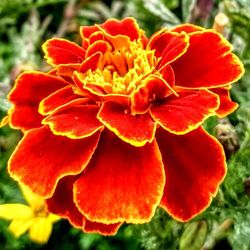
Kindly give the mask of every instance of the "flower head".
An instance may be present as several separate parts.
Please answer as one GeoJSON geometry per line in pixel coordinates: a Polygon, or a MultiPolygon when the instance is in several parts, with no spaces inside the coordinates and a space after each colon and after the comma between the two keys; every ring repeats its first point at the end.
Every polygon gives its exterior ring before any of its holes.
{"type": "Polygon", "coordinates": [[[147,38],[133,18],[126,18],[120,21],[111,19],[100,25],[81,27],[80,31],[82,39],[81,46],[63,39],[49,39],[43,46],[47,62],[54,67],[49,73],[26,72],[19,76],[8,98],[14,104],[9,113],[9,122],[12,127],[23,130],[25,134],[9,161],[9,172],[13,178],[27,186],[46,199],[48,210],[68,219],[74,226],[83,228],[85,232],[97,232],[107,235],[115,233],[123,222],[132,223],[142,223],[150,221],[158,205],[179,221],[187,221],[208,207],[226,173],[225,157],[221,145],[201,127],[204,120],[213,115],[222,117],[237,109],[237,104],[231,101],[229,94],[231,83],[238,80],[242,75],[244,70],[240,61],[232,52],[232,47],[223,37],[212,30],[208,30],[192,25],[182,25],[170,30],[164,29],[147,38]]]}
{"type": "Polygon", "coordinates": [[[48,240],[51,234],[52,230],[53,223],[57,222],[61,218],[56,215],[47,212],[45,208],[45,203],[44,199],[39,196],[35,194],[26,187],[22,185],[21,189],[24,196],[29,205],[21,204],[4,204],[0,205],[0,218],[8,220],[12,220],[9,226],[9,230],[12,232],[15,237],[19,237],[27,231],[29,231],[29,238],[33,241],[40,244],[45,244],[48,240]]]}

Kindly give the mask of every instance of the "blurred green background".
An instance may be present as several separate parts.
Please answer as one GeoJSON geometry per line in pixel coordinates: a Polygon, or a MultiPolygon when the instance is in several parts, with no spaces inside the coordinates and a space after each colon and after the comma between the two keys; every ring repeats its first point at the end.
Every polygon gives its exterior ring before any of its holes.
{"type": "MultiPolygon", "coordinates": [[[[89,25],[102,22],[111,17],[120,18],[131,16],[135,17],[148,36],[162,27],[171,27],[180,23],[191,22],[208,28],[212,27],[215,15],[223,11],[229,18],[229,23],[225,28],[225,36],[234,46],[234,51],[241,59],[245,66],[246,72],[243,78],[233,86],[231,93],[233,100],[238,102],[240,106],[236,112],[226,119],[220,120],[212,117],[204,125],[206,129],[220,140],[224,147],[228,158],[228,174],[210,208],[190,222],[185,224],[179,223],[169,217],[166,213],[159,209],[151,222],[144,225],[124,225],[117,235],[113,237],[105,237],[95,234],[85,234],[79,230],[72,228],[67,221],[62,220],[55,225],[49,242],[45,245],[38,245],[30,241],[26,235],[16,240],[8,230],[8,222],[0,219],[0,249],[4,250],[27,249],[46,249],[65,250],[71,249],[90,250],[94,249],[101,250],[135,249],[158,250],[164,249],[197,250],[223,249],[244,250],[250,250],[250,0],[114,0],[104,1],[70,0],[0,0],[0,117],[4,117],[10,105],[7,100],[6,96],[18,74],[25,70],[33,69],[48,70],[41,49],[41,44],[47,39],[53,36],[68,38],[76,42],[81,41],[78,32],[79,25],[89,25]]],[[[7,203],[15,203],[24,201],[15,183],[11,180],[6,171],[6,163],[13,149],[21,136],[20,132],[12,130],[8,127],[0,128],[0,204],[7,203]]]]}

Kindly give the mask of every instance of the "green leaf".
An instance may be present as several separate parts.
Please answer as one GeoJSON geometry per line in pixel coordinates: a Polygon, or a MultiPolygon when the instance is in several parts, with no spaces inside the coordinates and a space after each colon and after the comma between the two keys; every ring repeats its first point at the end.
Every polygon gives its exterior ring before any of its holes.
{"type": "Polygon", "coordinates": [[[192,12],[197,2],[197,0],[182,0],[182,16],[183,22],[189,22],[191,18],[192,12]]]}
{"type": "Polygon", "coordinates": [[[165,22],[166,24],[171,25],[176,25],[180,23],[180,21],[176,15],[172,12],[159,0],[143,0],[144,5],[146,9],[165,22]]]}

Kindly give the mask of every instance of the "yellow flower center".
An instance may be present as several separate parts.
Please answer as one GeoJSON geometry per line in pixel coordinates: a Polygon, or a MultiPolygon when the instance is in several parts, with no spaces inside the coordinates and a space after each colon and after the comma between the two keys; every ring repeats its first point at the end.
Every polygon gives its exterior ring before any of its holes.
{"type": "MultiPolygon", "coordinates": [[[[144,78],[153,72],[157,63],[159,59],[156,58],[153,50],[145,49],[139,40],[135,42],[130,42],[130,47],[122,47],[113,51],[105,53],[106,54],[102,57],[101,66],[96,71],[88,70],[84,78],[84,82],[96,85],[101,87],[108,93],[113,93],[124,94],[128,95],[135,89],[139,86],[143,78],[144,78]]],[[[159,74],[157,71],[155,74],[159,74]]]]}
{"type": "Polygon", "coordinates": [[[48,215],[48,213],[45,208],[45,205],[43,205],[33,208],[33,212],[35,217],[47,217],[48,215]]]}

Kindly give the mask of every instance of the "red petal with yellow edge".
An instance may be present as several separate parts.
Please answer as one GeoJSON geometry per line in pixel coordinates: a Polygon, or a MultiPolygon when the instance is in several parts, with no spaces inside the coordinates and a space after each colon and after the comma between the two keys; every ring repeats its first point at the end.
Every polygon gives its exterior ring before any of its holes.
{"type": "Polygon", "coordinates": [[[17,128],[21,129],[25,131],[34,128],[41,127],[41,121],[43,118],[38,112],[38,106],[41,100],[57,90],[64,87],[69,84],[61,78],[39,72],[32,71],[21,74],[17,79],[15,85],[8,97],[9,99],[14,105],[10,112],[10,123],[11,127],[17,128]]]}
{"type": "Polygon", "coordinates": [[[97,131],[104,127],[103,126],[96,117],[99,110],[99,107],[95,105],[78,105],[76,106],[68,107],[45,118],[42,122],[44,124],[48,124],[52,132],[56,135],[62,135],[72,139],[76,139],[88,137],[92,135],[97,131]]]}
{"type": "Polygon", "coordinates": [[[238,80],[244,74],[244,68],[238,57],[231,53],[232,47],[221,35],[213,31],[202,31],[189,34],[190,38],[190,45],[186,53],[176,61],[171,64],[175,73],[176,85],[189,88],[216,87],[226,85],[238,80]]]}
{"type": "Polygon", "coordinates": [[[97,116],[97,117],[107,128],[113,132],[120,138],[124,141],[133,145],[134,146],[140,147],[144,145],[148,142],[152,142],[154,138],[156,127],[156,123],[152,119],[148,113],[141,115],[132,115],[126,112],[126,111],[122,105],[112,102],[104,102],[97,116]]]}
{"type": "Polygon", "coordinates": [[[8,113],[9,115],[9,123],[11,127],[16,129],[20,129],[24,132],[34,128],[38,128],[42,126],[41,122],[44,117],[40,114],[38,112],[38,105],[36,106],[32,106],[31,104],[25,105],[27,104],[20,104],[11,108],[8,113]]]}
{"type": "Polygon", "coordinates": [[[97,26],[81,26],[80,29],[80,34],[83,39],[87,39],[93,34],[96,32],[99,32],[99,30],[97,26]]]}
{"type": "Polygon", "coordinates": [[[108,236],[115,235],[122,224],[123,223],[107,224],[99,223],[90,221],[86,219],[83,226],[83,231],[87,233],[99,233],[105,236],[108,236]]]}
{"type": "Polygon", "coordinates": [[[104,54],[111,51],[112,49],[111,45],[107,42],[103,41],[97,41],[92,44],[91,45],[88,49],[86,53],[86,57],[92,56],[93,55],[97,52],[102,52],[100,53],[104,54]]]}
{"type": "Polygon", "coordinates": [[[67,65],[59,65],[56,67],[56,71],[57,75],[65,77],[72,77],[75,71],[80,71],[81,67],[81,64],[69,64],[67,65]]]}
{"type": "Polygon", "coordinates": [[[167,65],[163,67],[160,72],[162,76],[162,77],[168,84],[171,88],[173,88],[175,84],[175,77],[174,72],[171,66],[169,65],[167,65]]]}
{"type": "Polygon", "coordinates": [[[74,184],[74,199],[78,208],[89,220],[107,224],[123,222],[132,223],[144,223],[150,221],[161,199],[165,181],[164,171],[159,150],[155,141],[142,147],[134,147],[129,144],[124,142],[112,133],[108,131],[104,131],[92,160],[81,176],[74,184]]]}
{"type": "Polygon", "coordinates": [[[69,175],[75,175],[81,173],[84,168],[86,167],[94,152],[99,140],[100,133],[97,133],[90,137],[77,140],[72,140],[62,136],[56,136],[46,127],[41,127],[43,128],[34,129],[26,133],[16,148],[9,161],[8,166],[8,170],[11,176],[17,181],[26,185],[34,192],[46,198],[52,197],[58,181],[63,177],[69,175]]]}
{"type": "Polygon", "coordinates": [[[132,41],[139,39],[140,33],[139,27],[135,19],[130,17],[128,17],[121,20],[111,19],[108,20],[103,24],[100,26],[105,29],[106,32],[112,36],[123,35],[124,35],[130,38],[131,42],[132,41]]]}
{"type": "Polygon", "coordinates": [[[180,34],[176,32],[164,31],[166,32],[159,32],[152,36],[149,41],[148,46],[151,50],[155,50],[155,56],[160,58],[161,56],[161,60],[158,66],[158,69],[165,65],[166,64],[172,62],[178,58],[186,52],[189,45],[189,39],[188,35],[184,33],[180,34]]]}
{"type": "Polygon", "coordinates": [[[46,41],[42,46],[43,50],[45,54],[45,58],[47,59],[47,63],[52,65],[65,64],[71,64],[80,63],[84,61],[85,55],[85,50],[76,44],[64,39],[54,38],[46,41]]]}
{"type": "Polygon", "coordinates": [[[156,100],[160,98],[162,98],[172,93],[171,87],[167,83],[167,82],[158,77],[149,77],[142,81],[142,82],[136,90],[132,93],[131,100],[131,106],[132,114],[143,114],[147,112],[151,104],[152,103],[156,100]]]}
{"type": "MultiPolygon", "coordinates": [[[[118,20],[113,18],[108,20],[104,23],[100,25],[106,32],[112,36],[123,35],[129,37],[131,41],[136,40],[140,37],[139,27],[135,19],[130,17],[128,17],[121,20],[118,20]]],[[[90,36],[99,30],[98,26],[82,26],[80,29],[80,33],[82,38],[90,38],[90,36]]]]}
{"type": "Polygon", "coordinates": [[[211,89],[211,91],[218,95],[220,99],[220,105],[218,109],[216,111],[216,115],[217,113],[218,117],[222,118],[228,115],[233,112],[237,109],[238,105],[237,103],[232,101],[230,97],[230,90],[225,88],[214,88],[216,89],[211,89]]]}
{"type": "Polygon", "coordinates": [[[199,26],[198,26],[191,24],[180,24],[182,25],[175,26],[175,27],[171,29],[171,31],[180,33],[183,32],[187,33],[191,33],[199,31],[204,31],[205,29],[199,26]]]}
{"type": "Polygon", "coordinates": [[[161,205],[171,216],[180,221],[185,221],[189,220],[207,208],[211,204],[212,197],[216,195],[219,184],[222,182],[226,172],[226,164],[223,149],[217,140],[211,136],[201,128],[199,128],[185,135],[175,135],[161,129],[157,130],[157,141],[162,155],[165,168],[166,177],[166,181],[163,198],[162,197],[161,205]]]}
{"type": "Polygon", "coordinates": [[[209,91],[204,89],[204,90],[185,92],[180,92],[178,97],[172,95],[171,97],[165,99],[162,103],[153,105],[150,110],[152,116],[156,122],[160,124],[160,126],[172,133],[177,134],[185,134],[195,129],[201,125],[209,116],[215,115],[215,111],[219,106],[219,99],[217,95],[209,91]]]}
{"type": "Polygon", "coordinates": [[[99,233],[105,235],[111,235],[115,234],[120,227],[121,223],[113,224],[108,225],[100,223],[92,222],[88,220],[81,214],[73,201],[73,184],[79,176],[68,176],[61,179],[58,183],[55,191],[52,197],[46,200],[46,205],[49,212],[56,214],[63,218],[68,219],[69,221],[74,227],[81,228],[86,232],[93,233],[99,233]]]}
{"type": "Polygon", "coordinates": [[[73,91],[72,86],[67,86],[63,88],[56,91],[41,101],[39,107],[39,113],[46,115],[50,114],[58,108],[68,103],[73,100],[77,99],[81,96],[76,95],[73,91]]]}
{"type": "Polygon", "coordinates": [[[68,176],[63,178],[58,182],[58,183],[54,193],[52,197],[46,200],[46,205],[49,212],[59,215],[60,217],[68,219],[70,223],[74,226],[78,228],[82,228],[85,221],[85,217],[80,213],[75,204],[73,201],[73,184],[79,176],[68,176]]]}
{"type": "Polygon", "coordinates": [[[93,55],[92,55],[89,57],[82,63],[80,71],[83,73],[88,72],[86,71],[91,70],[93,71],[97,69],[99,65],[100,61],[100,60],[102,57],[102,56],[101,52],[97,52],[93,55]]]}

